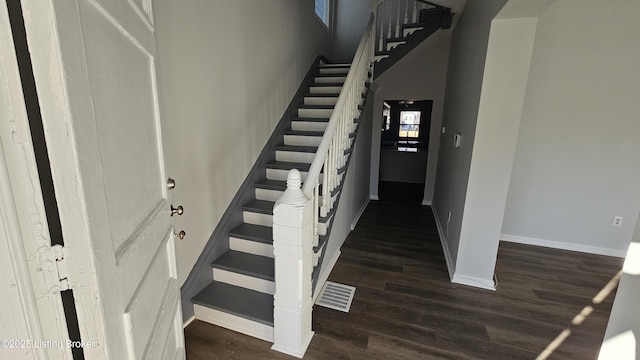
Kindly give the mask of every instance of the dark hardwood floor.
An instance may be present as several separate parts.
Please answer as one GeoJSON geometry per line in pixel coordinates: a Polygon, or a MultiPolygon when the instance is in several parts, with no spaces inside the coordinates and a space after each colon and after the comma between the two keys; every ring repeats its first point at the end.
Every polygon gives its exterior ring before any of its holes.
{"type": "MultiPolygon", "coordinates": [[[[381,188],[381,200],[371,203],[342,248],[342,254],[331,275],[329,280],[358,287],[349,314],[317,306],[313,310],[313,327],[315,334],[304,359],[573,359],[596,359],[605,331],[617,284],[616,277],[622,266],[622,259],[501,242],[496,269],[498,282],[497,291],[493,292],[450,283],[431,208],[419,205],[422,194],[407,197],[399,202],[397,194],[420,190],[415,187],[398,187],[388,184],[381,188]]],[[[294,359],[269,349],[271,344],[196,320],[185,329],[187,356],[188,360],[207,359],[294,359]]]]}

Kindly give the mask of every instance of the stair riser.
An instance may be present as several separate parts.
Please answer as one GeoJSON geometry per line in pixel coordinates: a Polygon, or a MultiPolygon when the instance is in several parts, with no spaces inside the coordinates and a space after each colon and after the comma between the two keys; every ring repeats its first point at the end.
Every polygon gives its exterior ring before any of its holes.
{"type": "Polygon", "coordinates": [[[229,245],[230,249],[256,255],[274,258],[272,245],[249,240],[231,237],[229,239],[229,245]]]}
{"type": "Polygon", "coordinates": [[[320,222],[318,224],[318,233],[323,236],[326,235],[328,227],[329,227],[333,219],[333,217],[330,217],[327,222],[324,223],[320,222]]]}
{"type": "Polygon", "coordinates": [[[309,92],[311,94],[339,94],[342,88],[343,87],[329,86],[320,86],[322,87],[311,86],[309,92]]]}
{"type": "Polygon", "coordinates": [[[298,109],[298,117],[315,118],[328,118],[332,115],[333,109],[308,109],[300,108],[302,109],[298,109]]]}
{"type": "Polygon", "coordinates": [[[320,74],[347,74],[348,72],[348,68],[321,68],[319,71],[320,74]]]}
{"type": "Polygon", "coordinates": [[[315,251],[313,255],[314,263],[314,267],[318,265],[320,256],[321,256],[323,252],[326,248],[326,241],[325,243],[316,253],[315,251]]]}
{"type": "Polygon", "coordinates": [[[275,284],[274,282],[245,275],[217,268],[213,268],[213,280],[245,288],[264,293],[273,295],[275,291],[275,284]]]}
{"type": "Polygon", "coordinates": [[[283,191],[256,188],[255,191],[255,195],[257,200],[273,201],[273,202],[277,201],[280,197],[282,195],[283,191]]]}
{"type": "Polygon", "coordinates": [[[243,211],[243,221],[250,224],[266,226],[273,226],[273,222],[272,215],[252,212],[248,211],[243,211]]]}
{"type": "Polygon", "coordinates": [[[283,151],[276,151],[276,160],[279,161],[287,162],[308,163],[312,163],[316,153],[301,152],[283,151]]]}
{"type": "Polygon", "coordinates": [[[318,147],[323,137],[317,136],[312,136],[290,135],[284,135],[284,144],[294,146],[313,146],[318,147]]]}
{"type": "MultiPolygon", "coordinates": [[[[287,179],[288,174],[289,170],[279,169],[266,169],[266,175],[267,179],[274,180],[282,181],[286,181],[287,179]]],[[[300,174],[301,172],[302,181],[304,182],[306,178],[307,174],[307,172],[302,172],[301,170],[300,174]]]]}
{"type": "Polygon", "coordinates": [[[224,312],[196,304],[194,306],[194,314],[197,319],[241,333],[269,342],[273,342],[273,327],[250,320],[224,312]]]}
{"type": "Polygon", "coordinates": [[[327,128],[328,122],[324,122],[302,121],[293,121],[292,120],[291,125],[292,130],[299,131],[323,131],[327,128]]]}
{"type": "Polygon", "coordinates": [[[331,83],[333,84],[344,83],[346,79],[346,76],[326,76],[324,77],[317,77],[314,79],[314,83],[319,84],[324,84],[331,83]]]}
{"type": "Polygon", "coordinates": [[[335,105],[337,102],[338,97],[305,97],[304,100],[304,104],[307,105],[335,105]]]}

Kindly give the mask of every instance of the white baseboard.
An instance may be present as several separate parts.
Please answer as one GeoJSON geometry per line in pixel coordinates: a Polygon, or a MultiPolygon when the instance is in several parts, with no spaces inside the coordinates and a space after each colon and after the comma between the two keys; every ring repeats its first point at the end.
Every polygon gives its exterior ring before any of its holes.
{"type": "Polygon", "coordinates": [[[501,234],[501,241],[517,243],[551,248],[565,250],[601,255],[623,258],[626,258],[627,251],[623,250],[613,249],[580,244],[556,241],[522,236],[506,234],[501,234]]]}
{"type": "Polygon", "coordinates": [[[454,269],[453,264],[448,246],[446,240],[446,236],[441,223],[437,212],[435,208],[431,204],[431,209],[434,216],[437,229],[441,243],[445,258],[450,279],[453,281],[454,273],[454,269]]]}
{"type": "Polygon", "coordinates": [[[455,283],[485,289],[494,291],[496,290],[494,281],[486,279],[478,278],[470,276],[462,275],[455,273],[452,279],[452,282],[455,283]]]}
{"type": "Polygon", "coordinates": [[[371,200],[377,200],[375,201],[379,200],[379,199],[378,195],[375,195],[371,194],[370,197],[371,200]]]}
{"type": "Polygon", "coordinates": [[[431,206],[432,204],[432,200],[424,200],[423,198],[422,205],[425,206],[431,206]]]}
{"type": "Polygon", "coordinates": [[[196,320],[196,319],[195,315],[193,315],[185,321],[183,323],[183,329],[185,328],[195,320],[196,320]]]}
{"type": "Polygon", "coordinates": [[[364,204],[358,212],[354,218],[354,219],[351,224],[351,230],[354,230],[360,218],[366,209],[370,201],[370,199],[367,199],[364,204]]]}
{"type": "Polygon", "coordinates": [[[327,280],[332,270],[337,262],[340,255],[341,255],[341,251],[339,249],[334,256],[330,261],[329,266],[325,269],[326,270],[319,275],[318,281],[315,288],[315,292],[313,295],[313,302],[314,304],[321,291],[324,284],[327,280]]]}

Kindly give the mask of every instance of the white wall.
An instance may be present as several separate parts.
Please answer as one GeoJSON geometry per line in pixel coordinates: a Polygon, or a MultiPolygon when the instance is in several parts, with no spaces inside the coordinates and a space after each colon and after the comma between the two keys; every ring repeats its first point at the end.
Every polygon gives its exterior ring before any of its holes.
{"type": "Polygon", "coordinates": [[[619,256],[624,256],[630,241],[640,206],[640,124],[638,117],[640,109],[640,2],[633,0],[598,1],[594,0],[559,0],[539,16],[536,37],[507,205],[504,216],[503,239],[619,256]],[[615,215],[624,216],[623,227],[611,227],[615,215]]]}
{"type": "Polygon", "coordinates": [[[506,0],[484,0],[482,1],[470,1],[458,21],[452,36],[447,78],[442,124],[446,129],[446,133],[440,135],[440,146],[437,165],[437,177],[435,181],[433,207],[451,272],[456,261],[471,158],[483,76],[486,53],[489,36],[490,22],[506,2],[506,0]],[[462,147],[457,149],[452,146],[453,136],[456,132],[464,135],[462,147]]]}
{"type": "MultiPolygon", "coordinates": [[[[493,277],[509,184],[523,105],[535,35],[537,19],[533,18],[497,19],[492,21],[487,52],[475,133],[468,181],[454,275],[452,281],[459,283],[490,289],[495,289],[493,277]]],[[[463,145],[468,134],[462,134],[463,145]]]]}
{"type": "Polygon", "coordinates": [[[175,205],[184,205],[184,215],[176,219],[176,230],[185,230],[188,236],[176,245],[178,279],[183,283],[216,226],[285,110],[314,58],[319,54],[329,55],[331,48],[330,35],[315,14],[313,0],[276,0],[266,1],[232,0],[220,1],[196,0],[185,2],[166,0],[153,0],[158,54],[158,78],[161,103],[164,148],[169,176],[176,180],[177,185],[172,194],[175,205]]]}
{"type": "Polygon", "coordinates": [[[629,248],[616,294],[599,357],[602,360],[634,360],[640,358],[640,312],[637,307],[640,296],[640,215],[636,222],[636,226],[631,244],[629,248]]]}
{"type": "Polygon", "coordinates": [[[442,120],[450,41],[451,37],[450,30],[438,30],[401,59],[380,76],[375,79],[376,90],[375,97],[372,139],[370,189],[372,198],[378,199],[378,189],[383,101],[388,100],[433,100],[429,144],[427,159],[427,170],[425,176],[425,187],[423,203],[430,204],[432,200],[435,183],[442,120]]]}

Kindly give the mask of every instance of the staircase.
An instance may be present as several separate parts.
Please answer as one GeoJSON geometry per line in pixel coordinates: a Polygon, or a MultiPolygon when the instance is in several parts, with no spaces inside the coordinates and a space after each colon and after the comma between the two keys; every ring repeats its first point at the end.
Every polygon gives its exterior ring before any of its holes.
{"type": "Polygon", "coordinates": [[[451,25],[451,10],[434,4],[424,8],[424,1],[404,0],[386,0],[378,10],[378,17],[396,18],[394,25],[381,20],[378,27],[372,14],[352,64],[332,64],[320,57],[310,69],[292,103],[215,231],[184,286],[193,306],[195,318],[274,343],[273,349],[301,358],[313,334],[311,330],[311,310],[313,299],[329,272],[322,267],[349,162],[357,134],[358,123],[373,73],[380,74],[433,32],[451,25]],[[404,12],[402,23],[399,18],[403,8],[404,12]],[[410,4],[414,13],[409,17],[410,4]],[[382,35],[376,35],[376,28],[382,35]]]}
{"type": "Polygon", "coordinates": [[[377,41],[375,56],[375,77],[379,76],[424,40],[439,29],[448,29],[452,26],[453,14],[450,8],[420,0],[386,0],[378,6],[377,11],[376,37],[377,41]]]}
{"type": "MultiPolygon", "coordinates": [[[[212,282],[192,298],[196,318],[268,341],[273,341],[275,280],[274,275],[274,256],[272,227],[274,205],[284,192],[289,171],[294,168],[300,171],[304,180],[318,149],[350,68],[350,64],[316,64],[311,71],[314,75],[312,81],[303,85],[305,94],[296,111],[278,136],[281,140],[262,166],[263,176],[246,190],[253,192],[252,200],[242,205],[242,216],[243,222],[228,232],[229,250],[211,263],[212,282]]],[[[316,281],[320,267],[318,261],[323,255],[334,211],[318,218],[318,242],[314,249],[314,276],[316,281]]],[[[333,192],[332,197],[337,198],[339,190],[333,192]]],[[[352,146],[355,131],[350,136],[352,146]]],[[[353,128],[357,126],[354,121],[353,128]]]]}

